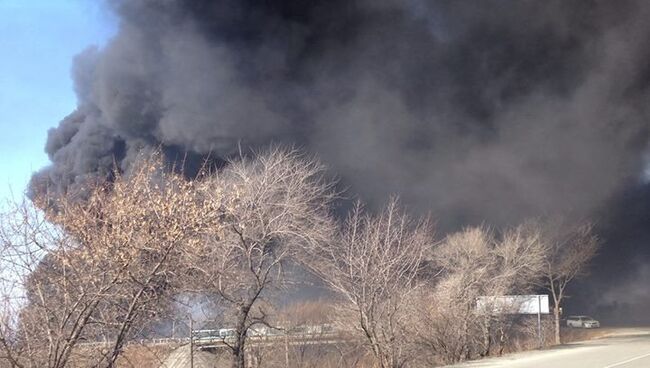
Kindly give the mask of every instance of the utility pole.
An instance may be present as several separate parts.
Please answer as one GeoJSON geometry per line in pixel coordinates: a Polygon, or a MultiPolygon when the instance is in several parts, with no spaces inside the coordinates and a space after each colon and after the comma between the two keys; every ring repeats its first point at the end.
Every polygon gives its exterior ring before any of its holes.
{"type": "Polygon", "coordinates": [[[189,317],[189,338],[190,358],[190,368],[194,368],[194,364],[193,353],[194,349],[193,338],[193,320],[191,314],[189,317]]]}
{"type": "Polygon", "coordinates": [[[537,310],[538,338],[539,348],[541,349],[543,346],[542,334],[541,325],[541,295],[537,295],[538,306],[537,310]]]}

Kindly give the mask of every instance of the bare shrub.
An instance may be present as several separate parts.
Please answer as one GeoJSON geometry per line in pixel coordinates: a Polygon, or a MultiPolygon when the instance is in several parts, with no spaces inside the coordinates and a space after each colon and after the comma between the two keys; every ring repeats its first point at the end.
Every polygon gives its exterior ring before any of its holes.
{"type": "Polygon", "coordinates": [[[514,320],[511,316],[493,312],[492,308],[477,309],[478,297],[494,297],[525,291],[532,286],[542,267],[545,253],[538,234],[523,226],[509,230],[497,237],[488,229],[480,227],[466,229],[448,236],[436,249],[431,260],[438,268],[438,279],[433,281],[433,290],[416,295],[417,299],[409,304],[415,308],[413,315],[419,311],[418,318],[414,320],[412,326],[417,343],[423,350],[421,357],[427,363],[450,363],[488,355],[494,350],[502,352],[514,320]]]}

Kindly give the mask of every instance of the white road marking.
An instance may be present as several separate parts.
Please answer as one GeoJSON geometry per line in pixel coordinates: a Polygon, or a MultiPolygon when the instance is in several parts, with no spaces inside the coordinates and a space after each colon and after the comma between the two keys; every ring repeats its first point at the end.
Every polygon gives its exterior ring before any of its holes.
{"type": "Polygon", "coordinates": [[[603,367],[604,368],[610,368],[620,366],[628,363],[634,361],[650,356],[650,353],[648,353],[646,354],[632,358],[629,359],[624,361],[613,364],[603,367]]]}

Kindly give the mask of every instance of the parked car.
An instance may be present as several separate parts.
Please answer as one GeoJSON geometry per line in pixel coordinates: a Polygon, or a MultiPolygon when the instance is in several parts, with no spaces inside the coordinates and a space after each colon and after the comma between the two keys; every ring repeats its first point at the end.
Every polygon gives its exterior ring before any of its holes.
{"type": "Polygon", "coordinates": [[[588,316],[569,316],[566,321],[566,325],[569,327],[580,328],[600,328],[600,322],[588,316]]]}

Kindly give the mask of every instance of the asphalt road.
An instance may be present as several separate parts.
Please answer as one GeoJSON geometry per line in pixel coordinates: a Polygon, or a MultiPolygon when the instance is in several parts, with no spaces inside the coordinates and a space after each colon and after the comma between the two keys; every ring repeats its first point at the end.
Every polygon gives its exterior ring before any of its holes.
{"type": "Polygon", "coordinates": [[[545,350],[514,354],[503,357],[470,362],[452,366],[456,368],[462,367],[473,368],[533,368],[537,367],[556,368],[650,368],[650,329],[625,329],[614,333],[607,337],[585,342],[573,343],[545,350]]]}

